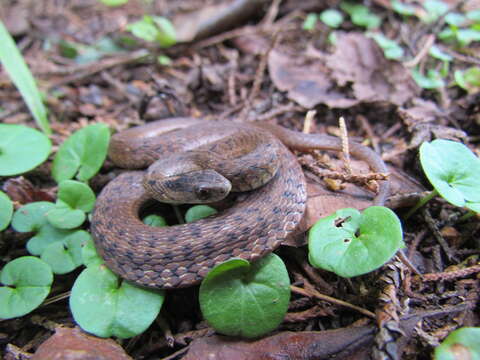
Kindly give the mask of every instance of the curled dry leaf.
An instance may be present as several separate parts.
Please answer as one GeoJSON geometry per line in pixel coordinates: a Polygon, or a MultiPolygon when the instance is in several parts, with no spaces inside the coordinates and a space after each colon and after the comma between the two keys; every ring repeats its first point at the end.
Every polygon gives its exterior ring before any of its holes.
{"type": "Polygon", "coordinates": [[[37,201],[44,201],[55,202],[55,196],[54,191],[47,191],[38,189],[28,180],[22,176],[20,176],[15,178],[11,178],[6,181],[3,186],[3,190],[7,193],[11,200],[20,204],[25,204],[37,201]]]}
{"type": "MultiPolygon", "coordinates": [[[[193,340],[188,353],[183,359],[188,360],[206,359],[217,360],[235,359],[240,360],[272,360],[282,358],[296,359],[300,360],[313,359],[353,359],[350,355],[360,353],[365,349],[370,350],[373,341],[374,327],[370,326],[363,326],[316,332],[284,332],[255,341],[239,340],[234,341],[230,338],[222,336],[215,336],[193,340]]],[[[354,357],[358,359],[368,359],[367,354],[363,357],[354,357]]]]}
{"type": "Polygon", "coordinates": [[[57,328],[56,333],[39,346],[31,360],[75,360],[79,359],[86,360],[132,360],[132,358],[125,353],[121,346],[111,339],[103,339],[88,335],[77,328],[57,328]]]}

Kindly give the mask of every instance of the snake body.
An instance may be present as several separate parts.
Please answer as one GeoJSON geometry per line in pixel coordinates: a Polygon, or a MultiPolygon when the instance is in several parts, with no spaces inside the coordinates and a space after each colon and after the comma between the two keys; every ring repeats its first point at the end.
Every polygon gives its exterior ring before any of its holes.
{"type": "MultiPolygon", "coordinates": [[[[169,176],[172,170],[198,174],[198,165],[207,167],[207,176],[197,176],[202,181],[207,181],[212,167],[231,180],[232,191],[245,191],[244,196],[231,207],[215,216],[186,224],[157,228],[143,224],[139,216],[146,203],[152,198],[151,190],[143,186],[146,181],[144,171],[131,171],[121,174],[105,186],[98,197],[92,219],[91,228],[96,247],[110,269],[122,277],[142,286],[167,289],[190,286],[199,282],[215,265],[234,257],[255,261],[277,248],[296,228],[303,216],[306,202],[306,185],[302,170],[295,157],[287,147],[303,150],[319,149],[342,150],[340,139],[325,135],[308,135],[295,132],[277,126],[262,124],[239,124],[231,122],[210,122],[189,118],[176,118],[149,123],[113,135],[108,155],[118,166],[128,168],[145,168],[158,159],[164,159],[159,168],[168,168],[162,172],[169,176]],[[184,166],[184,159],[193,165],[184,166]]],[[[386,172],[385,164],[372,150],[351,142],[350,147],[352,154],[368,162],[373,171],[386,172]]],[[[382,204],[388,193],[388,183],[383,181],[373,203],[382,204]]],[[[176,192],[191,185],[184,181],[176,182],[175,186],[159,185],[157,189],[176,192]]],[[[178,203],[179,199],[166,199],[167,202],[178,203]]]]}

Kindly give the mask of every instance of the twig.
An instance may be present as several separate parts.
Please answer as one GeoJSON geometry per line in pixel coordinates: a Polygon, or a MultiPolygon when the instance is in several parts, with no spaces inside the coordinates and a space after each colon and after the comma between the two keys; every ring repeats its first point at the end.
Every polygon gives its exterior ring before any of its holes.
{"type": "Polygon", "coordinates": [[[316,114],[316,110],[311,110],[307,112],[307,113],[304,120],[303,128],[302,132],[307,134],[311,132],[311,130],[313,119],[314,118],[316,114]]]}
{"type": "Polygon", "coordinates": [[[480,264],[458,270],[435,273],[423,274],[422,278],[416,276],[414,279],[416,281],[438,281],[449,280],[466,277],[473,274],[480,272],[480,264]]]}
{"type": "Polygon", "coordinates": [[[420,62],[428,53],[435,41],[435,35],[431,34],[429,34],[426,39],[421,49],[413,59],[405,62],[403,63],[405,67],[413,68],[413,67],[417,66],[420,62]]]}
{"type": "Polygon", "coordinates": [[[355,310],[375,320],[375,314],[367,310],[347,302],[325,295],[324,295],[313,289],[307,290],[291,285],[290,287],[292,292],[308,297],[312,297],[342,306],[355,310]]]}
{"type": "Polygon", "coordinates": [[[353,173],[351,166],[351,161],[349,149],[348,134],[347,128],[346,125],[344,117],[340,117],[339,120],[339,126],[341,134],[342,146],[342,152],[344,160],[344,166],[346,171],[349,176],[353,173]]]}

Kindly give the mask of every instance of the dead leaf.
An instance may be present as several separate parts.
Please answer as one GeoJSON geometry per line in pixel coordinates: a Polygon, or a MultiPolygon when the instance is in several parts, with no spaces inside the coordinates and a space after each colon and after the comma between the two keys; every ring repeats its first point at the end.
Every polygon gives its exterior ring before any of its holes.
{"type": "Polygon", "coordinates": [[[364,347],[369,347],[373,341],[374,327],[370,326],[363,326],[316,332],[284,332],[255,341],[237,340],[223,336],[215,336],[194,340],[190,346],[189,352],[182,360],[195,360],[199,359],[220,360],[269,360],[292,359],[302,360],[313,359],[319,360],[324,359],[351,359],[350,355],[359,351],[364,347]]]}
{"type": "Polygon", "coordinates": [[[55,202],[55,195],[53,191],[47,191],[38,189],[28,180],[22,176],[14,178],[11,178],[6,181],[3,186],[3,190],[7,193],[11,200],[20,204],[25,204],[37,201],[44,201],[55,202]]]}
{"type": "Polygon", "coordinates": [[[331,76],[339,86],[346,86],[351,84],[355,98],[361,101],[389,101],[394,104],[401,105],[420,93],[420,88],[416,85],[407,69],[399,62],[386,59],[381,49],[374,40],[367,37],[361,33],[350,32],[338,34],[335,52],[327,58],[326,64],[331,71],[331,76]]]}
{"type": "Polygon", "coordinates": [[[132,360],[132,358],[125,353],[121,346],[111,339],[103,339],[88,335],[77,328],[64,328],[58,327],[53,335],[43,343],[39,347],[31,359],[32,360],[76,360],[80,359],[85,360],[132,360]]]}
{"type": "Polygon", "coordinates": [[[359,102],[354,99],[348,99],[342,92],[335,88],[333,83],[329,75],[329,70],[321,60],[313,57],[309,57],[305,54],[290,54],[282,53],[280,50],[274,49],[269,53],[268,62],[268,67],[271,79],[277,88],[282,91],[288,91],[288,97],[302,106],[306,108],[312,108],[319,104],[325,104],[331,107],[344,108],[351,107],[359,102]]]}

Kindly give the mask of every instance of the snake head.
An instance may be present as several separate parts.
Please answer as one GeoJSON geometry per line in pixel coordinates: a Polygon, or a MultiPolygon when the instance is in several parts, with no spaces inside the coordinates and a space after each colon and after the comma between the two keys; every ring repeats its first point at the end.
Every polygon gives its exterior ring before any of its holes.
{"type": "Polygon", "coordinates": [[[213,169],[203,169],[196,164],[183,160],[181,163],[176,161],[158,161],[151,165],[145,175],[143,181],[143,185],[147,192],[155,199],[161,202],[173,204],[195,204],[210,203],[222,200],[229,194],[232,186],[229,180],[213,169]]]}

